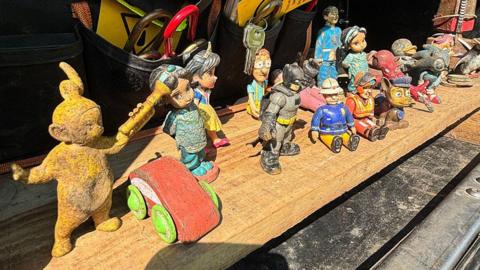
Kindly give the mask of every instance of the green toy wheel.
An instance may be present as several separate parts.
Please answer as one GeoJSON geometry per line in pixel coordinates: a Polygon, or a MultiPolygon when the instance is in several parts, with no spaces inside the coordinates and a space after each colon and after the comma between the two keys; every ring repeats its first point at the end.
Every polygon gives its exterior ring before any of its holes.
{"type": "Polygon", "coordinates": [[[213,202],[216,208],[218,209],[219,207],[219,200],[217,195],[212,187],[207,182],[203,181],[199,181],[199,183],[202,188],[209,196],[213,202]]]}
{"type": "Polygon", "coordinates": [[[137,187],[133,185],[129,185],[127,189],[127,204],[129,208],[137,219],[141,220],[145,218],[147,214],[147,209],[145,201],[142,194],[141,193],[137,187]]]}
{"type": "Polygon", "coordinates": [[[175,225],[168,211],[161,205],[157,205],[153,206],[151,213],[153,226],[163,241],[167,243],[172,243],[176,240],[177,236],[175,225]]]}

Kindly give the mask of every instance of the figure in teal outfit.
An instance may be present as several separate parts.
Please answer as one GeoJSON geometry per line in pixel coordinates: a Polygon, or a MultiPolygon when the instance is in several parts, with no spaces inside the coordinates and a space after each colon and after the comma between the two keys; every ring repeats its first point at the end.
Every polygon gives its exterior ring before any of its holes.
{"type": "Polygon", "coordinates": [[[333,6],[329,6],[323,10],[323,15],[325,22],[325,26],[320,29],[317,38],[315,48],[315,53],[314,57],[319,64],[320,62],[320,68],[317,77],[317,85],[321,86],[324,80],[328,78],[337,79],[336,56],[336,51],[341,45],[341,29],[336,26],[339,17],[337,8],[333,6]]]}
{"type": "Polygon", "coordinates": [[[219,169],[213,162],[205,160],[205,149],[207,142],[203,119],[197,107],[194,102],[194,92],[190,86],[190,81],[186,78],[191,78],[192,75],[182,68],[178,66],[170,65],[165,64],[154,70],[150,77],[150,86],[153,90],[157,79],[173,90],[167,101],[175,108],[170,111],[165,120],[163,128],[164,132],[175,138],[177,149],[180,151],[181,161],[192,173],[198,180],[203,180],[208,182],[212,182],[218,177],[219,169]]]}
{"type": "Polygon", "coordinates": [[[348,55],[343,59],[341,63],[344,68],[349,70],[348,71],[349,78],[348,91],[353,94],[356,93],[356,88],[354,84],[354,80],[357,73],[361,72],[365,74],[369,72],[367,57],[364,51],[367,45],[365,38],[366,36],[366,29],[356,26],[346,28],[346,29],[342,31],[341,37],[343,49],[348,51],[348,55]]]}

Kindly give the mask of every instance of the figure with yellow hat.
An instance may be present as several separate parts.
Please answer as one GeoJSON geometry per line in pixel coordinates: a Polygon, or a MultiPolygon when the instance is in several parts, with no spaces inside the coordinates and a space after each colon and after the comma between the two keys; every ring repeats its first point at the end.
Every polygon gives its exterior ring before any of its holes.
{"type": "Polygon", "coordinates": [[[343,91],[343,89],[339,87],[338,83],[335,79],[329,78],[322,83],[320,91],[321,94],[325,97],[327,104],[319,107],[313,116],[311,123],[311,130],[313,135],[319,137],[321,141],[335,153],[340,153],[343,144],[351,151],[355,151],[359,145],[360,137],[356,133],[354,119],[350,111],[340,100],[340,96],[343,91]]]}

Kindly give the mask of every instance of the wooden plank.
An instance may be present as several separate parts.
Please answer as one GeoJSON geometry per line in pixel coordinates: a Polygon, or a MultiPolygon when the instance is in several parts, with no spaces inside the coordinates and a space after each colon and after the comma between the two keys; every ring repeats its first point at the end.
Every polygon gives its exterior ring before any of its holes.
{"type": "MultiPolygon", "coordinates": [[[[279,235],[321,207],[357,185],[369,177],[434,136],[480,106],[480,86],[466,91],[442,88],[438,90],[444,101],[433,114],[424,111],[421,105],[407,110],[407,118],[411,124],[409,128],[392,132],[385,140],[373,143],[363,140],[355,153],[344,151],[339,154],[333,154],[320,143],[312,144],[307,137],[311,113],[301,111],[299,117],[300,121],[295,132],[296,140],[301,146],[301,154],[294,157],[282,157],[283,173],[277,176],[266,175],[260,168],[258,157],[252,157],[259,149],[252,149],[244,144],[255,138],[259,124],[244,113],[238,113],[223,119],[225,132],[231,140],[232,146],[219,149],[217,153],[211,153],[221,169],[220,178],[212,184],[222,200],[222,224],[197,243],[190,245],[175,244],[169,245],[163,244],[153,230],[150,219],[138,221],[127,211],[119,193],[123,188],[117,189],[113,212],[121,216],[124,224],[119,231],[111,233],[93,232],[91,225],[82,226],[76,233],[75,249],[64,257],[51,259],[48,255],[52,239],[45,236],[52,236],[55,206],[51,203],[0,224],[0,250],[0,260],[15,269],[28,268],[39,263],[49,269],[89,269],[93,268],[138,269],[218,269],[225,268],[271,239],[279,235]]],[[[155,152],[165,155],[177,155],[173,140],[164,134],[159,135],[136,142],[113,160],[113,166],[118,175],[124,174],[155,156],[155,152]]]]}
{"type": "Polygon", "coordinates": [[[461,123],[454,129],[448,132],[447,135],[448,136],[455,139],[467,142],[474,144],[480,145],[480,111],[475,113],[461,123]]]}

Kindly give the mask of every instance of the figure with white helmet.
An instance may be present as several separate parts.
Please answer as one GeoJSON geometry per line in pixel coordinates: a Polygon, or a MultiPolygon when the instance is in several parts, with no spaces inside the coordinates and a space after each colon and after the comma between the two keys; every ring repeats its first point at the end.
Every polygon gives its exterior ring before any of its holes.
{"type": "Polygon", "coordinates": [[[371,141],[381,140],[385,138],[390,128],[384,126],[382,128],[376,124],[376,119],[374,115],[374,108],[375,102],[372,93],[371,87],[376,84],[376,80],[374,76],[369,73],[358,72],[354,84],[358,93],[355,94],[346,98],[345,104],[352,114],[354,118],[355,126],[357,133],[371,141]]]}
{"type": "Polygon", "coordinates": [[[320,138],[321,141],[330,149],[335,153],[339,153],[343,145],[351,151],[355,151],[359,145],[360,138],[356,133],[354,119],[350,111],[340,100],[340,96],[343,90],[335,79],[328,78],[324,81],[320,90],[320,93],[325,97],[327,104],[318,108],[313,116],[311,123],[311,130],[313,135],[320,138]]]}
{"type": "Polygon", "coordinates": [[[269,97],[262,102],[262,106],[260,118],[262,123],[258,133],[260,139],[264,142],[261,157],[260,163],[265,172],[272,174],[277,174],[281,173],[281,167],[279,161],[279,156],[292,156],[300,153],[300,146],[292,142],[293,136],[293,126],[296,120],[297,112],[300,102],[300,96],[298,92],[301,90],[304,77],[304,73],[301,67],[296,63],[285,65],[282,72],[283,78],[283,82],[273,87],[269,97]]]}

